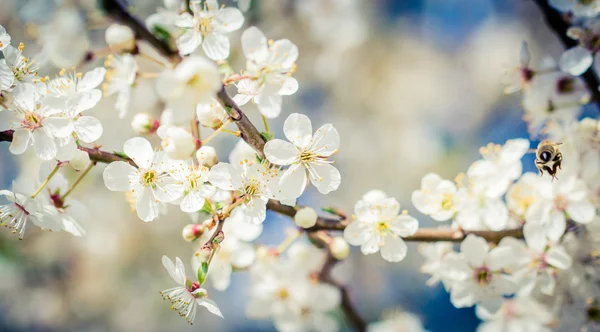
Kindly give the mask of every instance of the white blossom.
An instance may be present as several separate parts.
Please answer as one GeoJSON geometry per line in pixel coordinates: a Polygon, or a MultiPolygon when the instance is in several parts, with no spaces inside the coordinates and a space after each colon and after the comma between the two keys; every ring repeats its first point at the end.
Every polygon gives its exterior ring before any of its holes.
{"type": "Polygon", "coordinates": [[[179,123],[185,122],[187,124],[193,118],[196,108],[199,103],[210,103],[213,97],[221,88],[222,84],[218,68],[214,63],[203,57],[197,56],[189,56],[184,59],[172,70],[165,70],[157,80],[156,85],[157,91],[159,95],[167,104],[167,108],[173,110],[174,122],[179,123]]]}
{"type": "Polygon", "coordinates": [[[477,327],[477,332],[551,332],[551,327],[553,321],[553,317],[549,310],[539,303],[532,299],[527,297],[516,297],[512,299],[506,299],[497,313],[491,314],[481,307],[477,307],[476,312],[478,317],[484,321],[477,327]]]}
{"type": "Polygon", "coordinates": [[[450,288],[452,304],[458,308],[468,307],[478,304],[491,312],[495,312],[500,308],[504,295],[509,295],[515,292],[515,283],[501,270],[512,265],[515,258],[513,250],[508,247],[497,247],[490,250],[486,240],[470,233],[460,245],[461,253],[450,252],[443,258],[442,277],[450,288]]]}
{"type": "Polygon", "coordinates": [[[201,45],[207,57],[213,60],[221,60],[225,59],[229,56],[230,48],[230,43],[226,35],[241,28],[244,22],[244,17],[239,9],[231,7],[219,7],[217,0],[191,0],[190,5],[193,14],[186,12],[182,13],[174,22],[176,26],[184,30],[183,34],[177,38],[177,45],[181,55],[187,55],[192,53],[201,45]]]}
{"type": "Polygon", "coordinates": [[[134,161],[138,168],[131,165],[126,162],[118,161],[110,163],[105,169],[103,175],[105,185],[110,190],[131,192],[135,200],[135,205],[138,217],[144,221],[151,221],[157,217],[159,213],[159,202],[171,202],[179,198],[183,192],[183,186],[178,184],[167,172],[168,168],[163,152],[154,152],[151,145],[145,138],[135,137],[128,140],[124,143],[124,153],[134,161]]]}
{"type": "Polygon", "coordinates": [[[281,113],[282,95],[293,95],[298,89],[298,81],[290,76],[295,70],[295,62],[298,56],[298,49],[293,43],[286,39],[279,40],[269,44],[263,33],[255,27],[250,27],[243,32],[242,39],[242,45],[247,61],[247,67],[244,73],[245,78],[237,83],[238,93],[234,98],[238,105],[243,105],[252,100],[256,103],[261,113],[268,118],[275,118],[281,113]]]}
{"type": "Polygon", "coordinates": [[[206,290],[200,287],[201,285],[197,282],[193,282],[187,278],[184,265],[177,256],[175,264],[167,256],[162,256],[162,262],[165,268],[171,277],[178,285],[178,286],[161,291],[160,293],[164,299],[168,299],[172,304],[171,308],[175,310],[191,324],[193,324],[195,318],[197,305],[205,307],[208,311],[217,316],[223,318],[221,311],[213,300],[209,298],[206,290]]]}
{"type": "Polygon", "coordinates": [[[367,326],[367,332],[386,332],[391,331],[414,332],[426,332],[421,321],[417,315],[407,312],[398,312],[391,315],[391,316],[377,322],[371,323],[367,326]]]}
{"type": "Polygon", "coordinates": [[[523,296],[530,296],[536,285],[539,285],[542,293],[549,295],[553,295],[556,283],[555,277],[559,270],[565,270],[571,267],[572,260],[563,247],[555,243],[548,243],[542,238],[544,234],[530,234],[530,232],[524,232],[526,244],[524,242],[511,237],[503,238],[499,244],[500,247],[506,246],[511,248],[517,257],[511,271],[519,287],[518,295],[523,296]]]}
{"type": "Polygon", "coordinates": [[[413,192],[411,198],[413,204],[420,212],[430,216],[437,221],[444,221],[452,218],[459,209],[461,202],[465,195],[463,187],[459,190],[453,182],[447,180],[443,180],[440,176],[434,173],[428,173],[423,178],[421,182],[421,189],[413,192]]]}
{"type": "Polygon", "coordinates": [[[432,286],[436,285],[441,279],[443,283],[442,274],[443,260],[448,253],[453,252],[453,244],[450,242],[439,241],[441,242],[429,243],[424,243],[419,245],[419,252],[425,257],[425,263],[421,267],[421,272],[432,275],[427,282],[427,285],[432,286]]]}
{"type": "Polygon", "coordinates": [[[290,166],[283,174],[280,180],[281,189],[286,196],[297,198],[303,193],[307,183],[307,171],[311,182],[322,194],[326,194],[337,189],[341,182],[341,177],[339,172],[327,158],[337,152],[340,139],[338,132],[331,124],[324,124],[312,135],[312,125],[310,119],[305,115],[294,113],[286,119],[283,130],[286,137],[292,143],[279,139],[274,139],[267,142],[264,149],[265,155],[270,162],[277,165],[286,165],[290,166]]]}
{"type": "Polygon", "coordinates": [[[375,253],[381,250],[381,255],[386,261],[393,262],[398,262],[404,259],[407,253],[407,247],[402,238],[416,234],[418,227],[418,221],[404,212],[399,215],[400,209],[400,204],[393,198],[381,198],[373,201],[367,200],[362,200],[356,203],[354,210],[356,219],[347,226],[344,231],[344,237],[350,245],[361,246],[362,253],[366,255],[375,253]]]}
{"type": "Polygon", "coordinates": [[[266,216],[266,205],[269,199],[274,197],[272,191],[274,185],[272,179],[274,176],[266,166],[255,162],[236,164],[232,164],[220,162],[211,168],[209,175],[209,180],[212,185],[223,190],[235,191],[240,197],[243,196],[244,201],[243,206],[245,210],[245,214],[251,219],[253,223],[262,223],[266,216]]]}
{"type": "Polygon", "coordinates": [[[4,27],[0,25],[0,51],[3,51],[6,47],[10,45],[11,41],[11,36],[9,35],[4,27]]]}
{"type": "Polygon", "coordinates": [[[169,167],[168,171],[172,178],[179,184],[183,186],[183,194],[179,203],[181,210],[184,212],[192,213],[201,210],[205,203],[205,200],[210,197],[215,193],[215,188],[208,183],[208,168],[201,166],[197,166],[190,162],[178,162],[169,167]]]}

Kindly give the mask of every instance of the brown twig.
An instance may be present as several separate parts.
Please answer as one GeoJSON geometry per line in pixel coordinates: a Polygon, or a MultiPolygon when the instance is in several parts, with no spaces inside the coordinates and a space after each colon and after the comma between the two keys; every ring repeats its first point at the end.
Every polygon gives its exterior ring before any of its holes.
{"type": "MultiPolygon", "coordinates": [[[[132,159],[124,158],[114,153],[103,151],[98,148],[90,148],[79,146],[78,145],[78,149],[85,152],[89,155],[91,161],[99,162],[104,163],[110,163],[116,161],[121,161],[126,162],[134,166],[136,166],[132,159]]],[[[0,142],[4,141],[8,142],[12,142],[13,136],[13,130],[8,130],[0,132],[0,142]]]]}
{"type": "MultiPolygon", "coordinates": [[[[566,16],[565,16],[550,6],[547,0],[534,0],[541,11],[548,26],[558,37],[565,48],[571,48],[577,46],[578,42],[567,36],[567,31],[570,26],[566,16]]],[[[600,102],[600,92],[598,89],[600,85],[600,81],[592,65],[586,72],[581,75],[591,94],[592,101],[600,102]]]]}
{"type": "Polygon", "coordinates": [[[329,247],[322,239],[316,236],[316,232],[308,233],[310,238],[316,246],[324,248],[326,251],[326,258],[318,274],[319,280],[323,282],[331,285],[339,289],[341,293],[341,307],[344,313],[350,322],[356,329],[358,331],[366,331],[366,323],[354,306],[350,298],[348,290],[346,286],[336,281],[331,275],[332,270],[339,261],[333,256],[329,247]]]}
{"type": "Polygon", "coordinates": [[[159,39],[150,32],[142,22],[130,14],[126,6],[122,0],[100,0],[100,5],[106,12],[109,15],[114,19],[126,25],[133,30],[137,39],[145,40],[153,46],[157,50],[171,61],[171,62],[176,63],[181,60],[177,50],[173,50],[169,44],[159,39]]]}

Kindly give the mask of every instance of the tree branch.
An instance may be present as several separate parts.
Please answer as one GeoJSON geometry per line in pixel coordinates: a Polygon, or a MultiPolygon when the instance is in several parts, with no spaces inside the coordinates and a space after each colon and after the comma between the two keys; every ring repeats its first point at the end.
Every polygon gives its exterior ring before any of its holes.
{"type": "MultiPolygon", "coordinates": [[[[110,163],[116,161],[121,161],[126,162],[134,166],[136,166],[132,159],[124,158],[114,153],[103,151],[98,148],[89,148],[81,146],[78,146],[78,149],[85,152],[89,155],[91,161],[99,162],[104,163],[110,163]]],[[[0,132],[0,142],[4,141],[8,142],[12,142],[13,136],[13,130],[8,130],[0,132]]]]}
{"type": "MultiPolygon", "coordinates": [[[[405,241],[418,242],[434,242],[438,241],[461,242],[467,235],[472,234],[485,238],[489,242],[498,243],[502,238],[507,237],[523,238],[523,232],[522,228],[504,230],[500,231],[473,231],[457,230],[441,228],[420,228],[414,235],[403,238],[405,241]]],[[[310,232],[321,230],[343,231],[350,221],[346,219],[326,218],[319,215],[316,225],[306,230],[310,232]]],[[[293,218],[297,210],[293,207],[284,205],[277,201],[273,200],[269,200],[267,204],[268,209],[293,218]]]]}
{"type": "MultiPolygon", "coordinates": [[[[558,37],[565,48],[571,48],[577,46],[578,42],[567,36],[567,31],[570,26],[566,16],[564,16],[558,11],[551,7],[546,0],[534,0],[541,11],[548,26],[558,37]]],[[[600,92],[598,89],[600,85],[600,81],[592,65],[585,73],[584,72],[581,76],[588,88],[591,94],[591,99],[600,104],[600,92]]]]}

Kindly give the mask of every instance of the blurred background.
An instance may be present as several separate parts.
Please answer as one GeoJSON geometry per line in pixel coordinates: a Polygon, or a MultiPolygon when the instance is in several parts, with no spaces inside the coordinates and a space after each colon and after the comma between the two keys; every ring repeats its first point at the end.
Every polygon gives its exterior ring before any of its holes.
{"type": "MultiPolygon", "coordinates": [[[[298,203],[316,208],[331,205],[351,213],[354,203],[369,189],[380,189],[397,198],[424,227],[434,225],[433,221],[417,212],[410,204],[410,194],[419,187],[422,176],[431,170],[450,180],[479,157],[477,148],[490,142],[503,143],[509,138],[528,137],[526,125],[521,119],[520,95],[503,96],[502,73],[517,65],[521,41],[528,41],[534,63],[544,55],[559,56],[563,47],[545,26],[534,2],[525,0],[263,0],[250,1],[245,26],[256,25],[271,39],[288,38],[300,48],[297,75],[301,89],[293,96],[284,98],[283,115],[270,124],[278,136],[287,114],[298,112],[308,114],[315,127],[332,122],[342,137],[340,152],[334,159],[343,176],[340,189],[324,197],[311,187],[298,203]]],[[[191,219],[174,208],[167,215],[147,224],[138,219],[122,194],[108,191],[102,182],[103,165],[97,166],[73,195],[88,207],[93,217],[83,222],[88,234],[78,239],[67,233],[44,233],[30,227],[23,242],[0,228],[0,331],[194,331],[273,331],[271,321],[250,321],[244,316],[247,272],[234,273],[232,286],[225,292],[209,291],[224,313],[225,321],[201,309],[192,328],[159,297],[158,291],[170,287],[172,282],[160,262],[161,255],[180,256],[187,264],[195,247],[181,239],[181,230],[191,219]]],[[[349,285],[351,298],[366,321],[376,321],[384,311],[396,308],[417,314],[429,331],[473,331],[479,323],[472,308],[455,310],[442,286],[426,287],[427,276],[418,272],[422,261],[415,244],[410,244],[408,257],[397,265],[383,261],[378,255],[364,256],[357,250],[335,270],[336,277],[349,285]]],[[[13,44],[26,43],[25,55],[37,55],[42,65],[41,75],[54,75],[60,68],[76,66],[87,51],[105,49],[104,31],[111,22],[98,10],[96,0],[0,0],[0,22],[12,36],[13,44]]],[[[113,97],[105,98],[91,113],[103,121],[104,133],[98,142],[107,150],[121,150],[125,139],[136,136],[129,125],[133,114],[144,111],[159,116],[162,107],[155,94],[153,81],[141,78],[135,88],[128,118],[118,122],[113,97]]],[[[0,189],[10,188],[12,180],[21,176],[37,176],[37,163],[29,156],[15,158],[8,150],[9,144],[0,142],[0,189]]],[[[290,219],[269,214],[259,243],[278,244],[285,236],[284,229],[294,226],[290,219]]],[[[159,0],[129,0],[133,14],[143,19],[165,5],[159,0]]],[[[228,36],[232,46],[231,65],[236,71],[245,67],[239,39],[244,28],[228,36]]],[[[237,139],[222,135],[213,141],[224,161],[237,139]]],[[[251,105],[244,108],[257,126],[261,124],[258,111],[251,105]]],[[[101,59],[77,69],[84,72],[103,63],[101,59]]],[[[533,156],[525,157],[525,170],[534,170],[533,156]]],[[[142,71],[159,70],[150,62],[141,64],[142,71]]]]}

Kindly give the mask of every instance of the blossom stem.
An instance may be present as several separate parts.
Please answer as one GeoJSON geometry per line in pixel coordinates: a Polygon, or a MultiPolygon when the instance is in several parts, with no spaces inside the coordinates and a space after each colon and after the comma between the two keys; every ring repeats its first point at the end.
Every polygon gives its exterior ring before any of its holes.
{"type": "Polygon", "coordinates": [[[81,181],[90,171],[96,164],[97,163],[93,160],[73,183],[68,191],[62,196],[62,200],[64,201],[64,200],[68,195],[72,193],[72,192],[78,185],[81,181]]]}
{"type": "MultiPolygon", "coordinates": [[[[200,139],[200,133],[199,122],[196,115],[193,116],[195,117],[191,120],[190,125],[190,130],[193,137],[196,141],[196,148],[194,152],[194,153],[200,149],[203,144],[201,140],[200,139]]],[[[197,158],[193,157],[192,159],[193,159],[194,166],[199,166],[199,162],[197,158]]]]}
{"type": "Polygon", "coordinates": [[[31,196],[31,198],[35,198],[43,189],[49,182],[52,178],[57,172],[60,167],[60,163],[58,163],[45,180],[40,186],[31,196]]]}
{"type": "Polygon", "coordinates": [[[217,129],[208,137],[203,141],[202,140],[202,145],[206,144],[207,143],[213,139],[219,133],[226,130],[225,127],[233,121],[230,119],[228,119],[217,129]]]}
{"type": "Polygon", "coordinates": [[[265,132],[269,132],[269,128],[267,120],[265,116],[263,115],[261,115],[265,131],[265,132]]]}
{"type": "Polygon", "coordinates": [[[302,233],[303,235],[303,230],[298,230],[294,229],[289,231],[287,237],[277,246],[275,250],[278,255],[281,255],[291,244],[295,242],[295,240],[299,238],[302,233]]]}
{"type": "Polygon", "coordinates": [[[161,61],[143,52],[139,52],[138,55],[143,58],[148,60],[161,66],[162,67],[167,67],[167,65],[161,61]]]}

